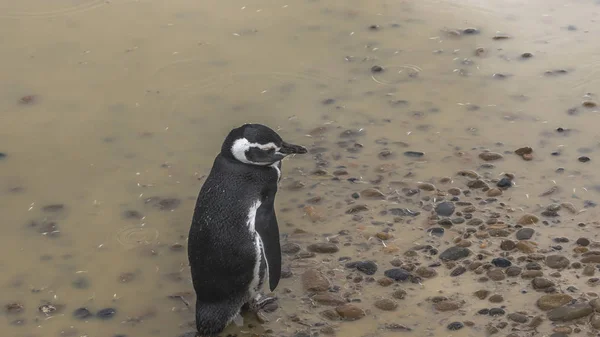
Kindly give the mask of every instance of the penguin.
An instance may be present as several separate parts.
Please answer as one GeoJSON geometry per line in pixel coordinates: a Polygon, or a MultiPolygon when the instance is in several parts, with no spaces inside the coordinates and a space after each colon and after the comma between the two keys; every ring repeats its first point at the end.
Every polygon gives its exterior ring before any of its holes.
{"type": "Polygon", "coordinates": [[[285,142],[273,129],[261,124],[245,124],[230,131],[223,143],[220,152],[214,160],[212,168],[198,195],[188,236],[188,257],[193,285],[196,295],[196,328],[200,336],[214,336],[219,334],[232,322],[239,322],[242,307],[247,307],[257,314],[266,304],[274,302],[277,298],[265,297],[262,291],[263,285],[268,283],[271,292],[275,290],[280,280],[281,270],[281,251],[278,226],[274,206],[275,197],[281,177],[282,160],[290,155],[308,153],[305,147],[285,142]]]}

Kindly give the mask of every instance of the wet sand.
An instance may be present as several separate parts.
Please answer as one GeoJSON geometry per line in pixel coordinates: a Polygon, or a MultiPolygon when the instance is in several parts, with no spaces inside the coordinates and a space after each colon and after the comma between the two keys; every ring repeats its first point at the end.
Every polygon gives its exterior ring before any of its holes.
{"type": "Polygon", "coordinates": [[[600,66],[597,50],[599,4],[592,1],[477,2],[473,1],[370,2],[276,1],[229,2],[165,1],[28,1],[0,2],[1,62],[0,106],[0,203],[4,225],[0,262],[1,334],[8,336],[180,336],[194,330],[193,293],[186,255],[187,235],[196,196],[227,131],[243,122],[260,122],[276,129],[286,140],[309,147],[311,153],[286,160],[277,205],[284,255],[285,277],[276,290],[280,305],[262,325],[248,316],[244,328],[230,326],[223,335],[254,336],[511,336],[596,336],[600,327],[597,268],[600,252],[598,210],[600,179],[597,173],[600,66]]]}

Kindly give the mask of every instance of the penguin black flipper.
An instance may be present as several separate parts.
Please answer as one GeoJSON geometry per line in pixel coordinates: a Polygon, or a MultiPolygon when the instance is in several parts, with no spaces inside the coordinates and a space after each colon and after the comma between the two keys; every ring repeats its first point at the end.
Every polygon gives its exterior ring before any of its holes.
{"type": "Polygon", "coordinates": [[[274,208],[274,192],[259,208],[256,214],[255,225],[256,231],[261,238],[264,248],[264,254],[268,265],[269,281],[269,287],[271,291],[274,291],[280,281],[281,273],[281,260],[282,262],[281,250],[279,238],[279,230],[274,208]]]}

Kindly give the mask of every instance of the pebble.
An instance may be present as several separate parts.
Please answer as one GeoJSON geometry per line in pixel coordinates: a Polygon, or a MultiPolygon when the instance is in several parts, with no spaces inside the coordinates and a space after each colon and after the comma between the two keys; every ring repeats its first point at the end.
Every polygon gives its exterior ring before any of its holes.
{"type": "Polygon", "coordinates": [[[488,300],[492,303],[500,303],[504,301],[504,300],[503,296],[499,294],[495,294],[495,295],[490,296],[488,300]]]}
{"type": "Polygon", "coordinates": [[[290,242],[281,245],[281,249],[282,253],[292,255],[298,253],[301,249],[300,245],[299,245],[295,243],[288,243],[290,242]]]}
{"type": "Polygon", "coordinates": [[[19,303],[13,302],[14,303],[10,303],[5,306],[5,310],[7,314],[17,314],[23,312],[24,308],[24,306],[23,305],[19,303]]]}
{"type": "Polygon", "coordinates": [[[516,248],[516,244],[514,241],[510,240],[503,240],[500,245],[500,248],[505,251],[510,251],[515,249],[516,248]]]}
{"type": "Polygon", "coordinates": [[[327,254],[339,252],[339,248],[335,244],[327,242],[328,243],[318,243],[312,244],[307,247],[308,252],[321,253],[327,254]]]}
{"type": "Polygon", "coordinates": [[[550,255],[546,257],[545,262],[548,267],[554,269],[562,269],[568,267],[570,263],[569,259],[561,255],[550,255]]]}
{"type": "Polygon", "coordinates": [[[434,185],[430,183],[420,183],[416,186],[420,189],[426,191],[435,191],[436,189],[435,185],[434,185]]]}
{"type": "Polygon", "coordinates": [[[337,313],[343,320],[350,321],[354,321],[363,318],[365,315],[365,311],[356,306],[352,304],[344,304],[346,305],[339,306],[335,308],[335,309],[337,313]]]}
{"type": "Polygon", "coordinates": [[[440,216],[450,217],[455,211],[455,207],[454,203],[446,201],[438,204],[435,209],[436,213],[440,216]]]}
{"type": "Polygon", "coordinates": [[[430,228],[426,231],[432,236],[441,237],[443,236],[445,231],[444,228],[438,227],[433,227],[435,228],[430,228]]]}
{"type": "Polygon", "coordinates": [[[86,308],[82,307],[77,309],[73,312],[73,316],[77,319],[84,319],[88,318],[92,316],[92,313],[86,308]]]}
{"type": "Polygon", "coordinates": [[[542,310],[546,311],[557,308],[569,303],[574,299],[570,295],[566,294],[546,294],[539,298],[536,303],[537,307],[542,310]]]}
{"type": "Polygon", "coordinates": [[[423,278],[431,278],[437,276],[437,273],[435,269],[428,267],[421,266],[415,270],[415,274],[423,278]]]}
{"type": "Polygon", "coordinates": [[[507,178],[508,177],[503,177],[498,181],[496,185],[497,187],[505,189],[510,187],[512,186],[512,182],[511,179],[507,178]]]}
{"type": "Polygon", "coordinates": [[[587,156],[580,156],[578,159],[579,162],[585,163],[591,161],[591,159],[587,156]]]}
{"type": "Polygon", "coordinates": [[[407,296],[407,292],[405,290],[401,289],[397,290],[392,293],[392,297],[396,299],[403,299],[407,296]]]}
{"type": "Polygon", "coordinates": [[[347,301],[341,297],[337,295],[329,293],[320,293],[315,295],[310,299],[322,305],[333,306],[339,306],[345,304],[346,304],[347,301]]]}
{"type": "Polygon", "coordinates": [[[419,158],[424,156],[424,152],[414,151],[407,151],[403,153],[405,156],[415,158],[419,158]]]}
{"type": "Polygon", "coordinates": [[[439,255],[440,260],[445,261],[455,261],[468,257],[471,253],[471,252],[468,248],[455,246],[447,249],[439,255]]]}
{"type": "Polygon", "coordinates": [[[505,310],[501,308],[491,308],[489,311],[489,316],[495,317],[496,316],[501,316],[505,314],[505,310]]]}
{"type": "Polygon", "coordinates": [[[530,214],[524,214],[517,222],[517,224],[522,225],[528,225],[535,224],[539,222],[539,218],[537,216],[530,214]]]}
{"type": "Polygon", "coordinates": [[[534,277],[531,283],[534,289],[538,290],[547,288],[552,287],[555,285],[554,282],[542,277],[534,277]]]}
{"type": "Polygon", "coordinates": [[[411,273],[406,270],[402,268],[392,268],[394,269],[389,269],[384,272],[385,276],[396,281],[404,281],[411,277],[411,273]]]}
{"type": "Polygon", "coordinates": [[[360,193],[363,197],[373,199],[385,199],[386,197],[384,193],[379,190],[375,188],[367,188],[360,193]]]}
{"type": "Polygon", "coordinates": [[[7,154],[3,152],[0,152],[0,160],[6,158],[7,156],[7,154]]]}
{"type": "Polygon", "coordinates": [[[479,158],[485,161],[494,161],[499,160],[503,158],[503,155],[499,153],[493,152],[483,152],[479,154],[479,158]]]}
{"type": "Polygon", "coordinates": [[[511,261],[508,260],[504,258],[494,258],[491,262],[494,266],[502,268],[506,268],[511,266],[512,265],[511,261]]]}
{"type": "Polygon", "coordinates": [[[594,310],[589,303],[576,303],[572,304],[563,306],[553,309],[548,312],[547,316],[550,321],[569,321],[584,317],[592,314],[594,310]]]}
{"type": "Polygon", "coordinates": [[[498,188],[491,188],[491,189],[487,191],[486,195],[489,197],[495,197],[499,196],[503,194],[502,190],[501,190],[498,188]]]}
{"type": "Polygon", "coordinates": [[[579,238],[578,240],[577,238],[576,244],[580,246],[586,247],[590,245],[590,240],[586,238],[579,238]]]}
{"type": "Polygon", "coordinates": [[[522,241],[517,242],[516,247],[520,252],[528,254],[534,253],[536,249],[536,245],[533,242],[524,240],[522,241]]]}
{"type": "Polygon", "coordinates": [[[481,290],[477,290],[479,291],[474,292],[474,296],[482,300],[488,297],[491,291],[483,289],[481,290]]]}
{"type": "Polygon", "coordinates": [[[372,261],[361,261],[356,264],[356,269],[363,273],[367,275],[374,275],[378,269],[378,267],[376,263],[372,261]]]}
{"type": "Polygon", "coordinates": [[[530,240],[533,235],[535,231],[531,228],[522,228],[516,232],[516,238],[519,240],[530,240]]]}
{"type": "Polygon", "coordinates": [[[510,266],[512,267],[508,267],[505,272],[507,276],[511,277],[515,277],[521,274],[522,270],[522,268],[515,266],[510,266]]]}
{"type": "Polygon", "coordinates": [[[465,273],[468,270],[463,266],[459,266],[452,270],[452,271],[450,274],[451,277],[457,277],[465,273]]]}
{"type": "Polygon", "coordinates": [[[508,315],[507,318],[515,322],[520,323],[527,323],[529,319],[526,315],[519,313],[512,313],[508,315]]]}
{"type": "Polygon", "coordinates": [[[449,324],[448,323],[447,328],[448,330],[455,331],[462,329],[464,326],[464,324],[460,322],[453,322],[449,324]]]}
{"type": "Polygon", "coordinates": [[[96,316],[101,319],[109,319],[113,317],[116,313],[117,312],[116,309],[112,308],[107,308],[99,310],[96,314],[96,316]]]}
{"type": "Polygon", "coordinates": [[[387,311],[391,311],[395,310],[398,306],[398,304],[394,301],[390,299],[378,299],[374,304],[375,307],[381,310],[387,311]]]}
{"type": "Polygon", "coordinates": [[[443,300],[445,301],[441,301],[434,304],[434,308],[439,311],[445,312],[448,311],[453,311],[459,309],[461,306],[461,304],[457,302],[448,300],[443,300]]]}
{"type": "Polygon", "coordinates": [[[301,278],[304,290],[310,292],[321,292],[326,291],[330,288],[330,283],[328,279],[319,271],[315,269],[308,269],[302,274],[301,278]]]}
{"type": "Polygon", "coordinates": [[[495,269],[490,269],[486,274],[488,278],[494,281],[501,281],[505,279],[506,277],[502,270],[497,268],[493,268],[495,269]]]}

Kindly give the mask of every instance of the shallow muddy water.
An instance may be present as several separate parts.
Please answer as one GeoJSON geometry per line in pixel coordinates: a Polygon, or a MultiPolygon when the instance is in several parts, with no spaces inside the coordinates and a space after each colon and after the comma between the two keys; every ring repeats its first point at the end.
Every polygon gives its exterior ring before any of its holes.
{"type": "Polygon", "coordinates": [[[4,336],[148,336],[175,337],[194,330],[193,295],[186,254],[186,239],[197,194],[226,133],[243,122],[257,122],[276,128],[285,140],[307,146],[311,153],[286,160],[277,203],[286,275],[276,290],[280,307],[267,315],[269,322],[261,325],[248,315],[244,327],[230,326],[223,335],[336,336],[532,336],[597,335],[600,319],[594,312],[598,279],[594,278],[600,239],[597,202],[600,198],[598,111],[600,80],[599,1],[574,1],[327,1],[55,0],[0,0],[0,118],[0,208],[4,233],[0,239],[0,334],[4,336]],[[535,301],[549,294],[562,294],[585,308],[558,307],[572,316],[545,310],[535,301]],[[307,290],[309,274],[325,276],[329,289],[320,294],[307,290]],[[453,246],[469,250],[469,256],[439,262],[443,252],[453,246]],[[378,268],[371,276],[346,262],[373,260],[378,268]],[[504,258],[523,270],[513,275],[495,258],[504,258]],[[435,207],[445,200],[458,212],[448,216],[435,207]],[[411,272],[409,279],[399,283],[388,277],[394,273],[411,272]],[[523,225],[536,231],[529,239],[517,238],[523,225]],[[535,282],[522,274],[526,271],[542,270],[535,282]],[[476,290],[490,291],[483,301],[473,295],[476,290]],[[503,309],[494,317],[480,309],[503,309]]]}

